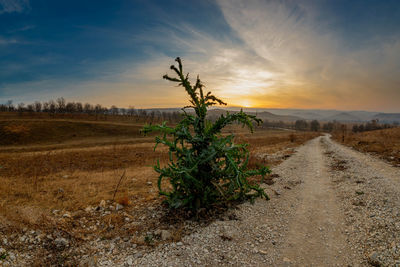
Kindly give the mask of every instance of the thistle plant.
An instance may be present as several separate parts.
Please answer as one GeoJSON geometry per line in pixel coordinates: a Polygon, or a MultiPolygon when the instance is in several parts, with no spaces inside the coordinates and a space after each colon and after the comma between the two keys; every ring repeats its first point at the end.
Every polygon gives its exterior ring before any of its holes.
{"type": "Polygon", "coordinates": [[[247,178],[260,174],[263,178],[271,171],[265,166],[252,170],[248,170],[249,152],[246,144],[234,144],[234,135],[222,135],[221,131],[226,126],[233,123],[239,123],[253,132],[253,123],[260,124],[262,120],[255,116],[246,114],[242,111],[235,113],[227,113],[221,116],[214,122],[207,120],[207,111],[209,107],[217,104],[226,105],[222,100],[216,97],[209,92],[203,93],[204,86],[198,76],[193,86],[189,80],[189,74],[184,74],[181,60],[178,56],[176,60],[178,66],[173,65],[169,68],[175,72],[175,76],[164,75],[163,78],[182,86],[189,96],[190,105],[183,108],[182,120],[174,127],[167,126],[165,122],[160,125],[145,125],[142,131],[146,134],[155,131],[162,134],[156,138],[155,150],[160,143],[169,148],[169,163],[161,167],[159,160],[153,169],[159,174],[158,183],[159,193],[165,196],[170,208],[185,208],[196,211],[202,208],[210,209],[214,204],[228,201],[245,200],[253,201],[258,197],[262,197],[268,200],[268,196],[258,184],[250,183],[247,178]],[[194,110],[194,114],[186,110],[188,109],[194,110]],[[167,183],[162,182],[167,179],[167,183]]]}

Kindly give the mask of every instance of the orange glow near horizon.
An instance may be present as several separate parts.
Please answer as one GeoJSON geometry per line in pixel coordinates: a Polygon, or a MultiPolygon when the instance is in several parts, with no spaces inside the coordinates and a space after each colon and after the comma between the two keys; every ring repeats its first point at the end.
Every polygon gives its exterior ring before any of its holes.
{"type": "Polygon", "coordinates": [[[249,108],[253,107],[252,103],[250,103],[252,102],[246,99],[243,100],[241,100],[238,106],[242,107],[249,108]]]}

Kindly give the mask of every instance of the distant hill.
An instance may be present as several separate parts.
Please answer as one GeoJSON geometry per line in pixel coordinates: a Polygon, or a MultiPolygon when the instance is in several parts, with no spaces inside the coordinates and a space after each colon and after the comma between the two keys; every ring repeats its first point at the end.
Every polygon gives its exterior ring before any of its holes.
{"type": "MultiPolygon", "coordinates": [[[[265,111],[261,112],[250,112],[246,111],[247,114],[253,115],[257,115],[257,117],[265,121],[277,121],[292,122],[298,120],[303,118],[301,118],[296,116],[282,115],[278,115],[268,112],[265,111]]],[[[220,115],[224,114],[228,111],[232,113],[236,113],[239,111],[232,111],[221,109],[212,109],[208,111],[208,116],[211,118],[219,117],[220,115]]]]}
{"type": "MultiPolygon", "coordinates": [[[[263,112],[266,111],[276,115],[287,116],[293,116],[302,119],[309,120],[330,121],[334,120],[346,122],[355,121],[367,121],[371,120],[373,116],[377,114],[377,112],[361,111],[346,111],[334,110],[312,109],[280,109],[274,108],[276,109],[249,108],[245,108],[244,111],[248,112],[252,112],[256,110],[259,112],[263,112]]],[[[226,109],[231,109],[230,107],[226,109]]]]}
{"type": "Polygon", "coordinates": [[[387,123],[392,123],[396,122],[400,123],[400,113],[379,113],[374,116],[373,115],[373,119],[377,119],[380,121],[378,122],[387,123]]]}
{"type": "Polygon", "coordinates": [[[350,122],[358,122],[363,121],[363,120],[356,116],[347,112],[342,112],[325,118],[324,120],[330,121],[337,120],[335,121],[350,122]]]}
{"type": "Polygon", "coordinates": [[[299,117],[300,117],[307,120],[321,120],[325,117],[320,113],[311,111],[309,112],[305,111],[307,112],[296,112],[292,114],[299,117]]]}
{"type": "MultiPolygon", "coordinates": [[[[210,116],[219,116],[226,113],[226,111],[237,112],[242,109],[247,113],[254,115],[257,114],[262,120],[292,122],[301,119],[308,120],[331,121],[335,120],[339,122],[365,122],[374,119],[379,119],[380,122],[387,123],[400,122],[400,113],[383,113],[367,111],[346,111],[334,110],[312,109],[285,109],[251,108],[228,107],[220,107],[216,108],[212,108],[208,111],[210,116]]],[[[149,111],[157,110],[166,112],[181,111],[179,108],[167,108],[165,109],[146,109],[149,111]]],[[[189,113],[190,109],[188,109],[189,113]]]]}
{"type": "Polygon", "coordinates": [[[349,113],[359,118],[363,121],[368,121],[372,120],[375,115],[379,113],[378,112],[374,112],[360,111],[352,111],[349,113]]]}
{"type": "MultiPolygon", "coordinates": [[[[342,111],[334,110],[330,110],[308,109],[257,109],[259,112],[264,111],[270,112],[277,115],[294,116],[304,119],[309,120],[315,120],[313,119],[321,120],[326,117],[334,115],[342,111]]],[[[245,111],[251,111],[255,109],[253,109],[245,109],[245,111]]]]}
{"type": "Polygon", "coordinates": [[[301,117],[289,115],[277,115],[270,112],[265,111],[263,112],[257,113],[257,116],[264,120],[273,121],[284,121],[286,122],[291,121],[295,121],[303,118],[301,118],[301,117]]]}
{"type": "Polygon", "coordinates": [[[144,109],[149,112],[155,111],[166,112],[174,112],[178,111],[178,112],[182,111],[182,108],[147,108],[149,109],[144,109]]]}

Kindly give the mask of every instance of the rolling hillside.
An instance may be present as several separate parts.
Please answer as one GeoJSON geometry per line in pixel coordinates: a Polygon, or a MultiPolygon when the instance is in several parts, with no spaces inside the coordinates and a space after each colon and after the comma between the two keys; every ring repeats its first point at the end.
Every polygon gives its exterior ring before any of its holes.
{"type": "MultiPolygon", "coordinates": [[[[251,112],[247,111],[245,112],[251,115],[256,115],[264,121],[278,121],[293,122],[297,120],[302,119],[301,117],[288,115],[277,115],[270,112],[265,111],[261,112],[251,112]]],[[[214,118],[218,117],[223,114],[226,114],[227,110],[221,109],[214,109],[208,111],[208,116],[213,119],[214,118]]],[[[234,113],[239,111],[228,111],[234,113]]]]}
{"type": "Polygon", "coordinates": [[[400,123],[400,113],[380,113],[373,116],[373,119],[377,119],[381,122],[386,123],[393,123],[395,122],[400,123]]]}

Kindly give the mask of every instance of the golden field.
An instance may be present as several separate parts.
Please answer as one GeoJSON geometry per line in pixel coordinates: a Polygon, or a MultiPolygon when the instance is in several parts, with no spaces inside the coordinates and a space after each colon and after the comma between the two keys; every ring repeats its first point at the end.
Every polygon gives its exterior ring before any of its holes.
{"type": "MultiPolygon", "coordinates": [[[[398,126],[397,128],[385,129],[379,130],[369,131],[358,133],[354,133],[350,132],[346,133],[344,140],[344,144],[354,148],[359,151],[373,154],[389,162],[395,166],[400,167],[400,129],[398,126]]],[[[334,139],[338,141],[338,142],[342,142],[342,133],[333,134],[334,139]]]]}

